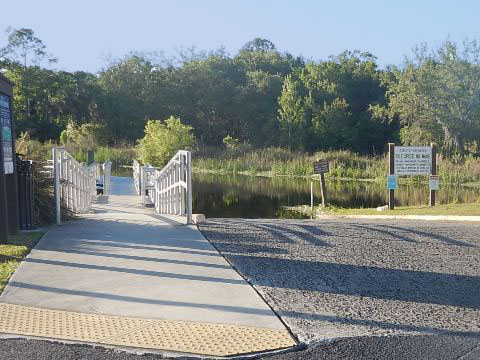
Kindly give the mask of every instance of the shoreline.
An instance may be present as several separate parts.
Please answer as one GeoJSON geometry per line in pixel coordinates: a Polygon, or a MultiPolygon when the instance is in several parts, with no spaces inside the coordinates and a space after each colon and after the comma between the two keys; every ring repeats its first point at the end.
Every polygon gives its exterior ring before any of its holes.
{"type": "Polygon", "coordinates": [[[480,203],[451,204],[444,204],[431,207],[427,205],[397,207],[393,210],[386,210],[380,211],[375,208],[341,208],[316,206],[312,211],[309,205],[301,205],[285,208],[288,210],[318,219],[330,217],[333,218],[355,218],[378,219],[401,219],[430,220],[439,221],[437,220],[452,221],[480,221],[480,203]]]}
{"type": "MultiPolygon", "coordinates": [[[[265,178],[281,178],[302,179],[318,181],[320,180],[318,176],[314,175],[296,175],[272,174],[271,171],[261,172],[255,172],[243,171],[235,172],[231,171],[217,170],[197,168],[193,167],[193,173],[200,174],[206,174],[230,176],[247,176],[265,178]]],[[[386,176],[385,174],[385,179],[354,178],[344,177],[336,178],[338,177],[328,177],[328,172],[326,181],[337,182],[341,181],[370,183],[383,184],[387,184],[386,176]]],[[[428,179],[420,181],[410,180],[407,178],[399,178],[398,181],[399,185],[428,185],[429,183],[428,179]]],[[[467,182],[463,183],[459,183],[458,186],[463,187],[480,188],[480,182],[467,182]]],[[[442,182],[440,179],[440,184],[448,187],[457,186],[457,183],[451,182],[442,182]]]]}

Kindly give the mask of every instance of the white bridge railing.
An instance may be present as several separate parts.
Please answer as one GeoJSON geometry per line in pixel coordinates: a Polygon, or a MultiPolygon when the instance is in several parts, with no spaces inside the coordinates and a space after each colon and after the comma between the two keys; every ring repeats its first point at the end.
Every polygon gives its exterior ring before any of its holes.
{"type": "Polygon", "coordinates": [[[112,164],[110,160],[108,160],[102,165],[103,175],[103,194],[107,194],[110,188],[111,176],[111,168],[112,164]]]}
{"type": "Polygon", "coordinates": [[[55,198],[56,216],[56,223],[61,224],[61,201],[74,213],[87,213],[91,208],[93,196],[97,193],[97,179],[100,179],[102,170],[103,170],[103,176],[104,194],[106,189],[105,187],[110,185],[111,164],[109,160],[102,165],[95,163],[89,166],[78,163],[63,147],[53,147],[53,174],[55,198]]]}
{"type": "Polygon", "coordinates": [[[144,206],[149,202],[155,206],[157,213],[181,215],[186,215],[187,219],[187,224],[192,224],[192,186],[191,177],[192,171],[190,151],[179,150],[163,169],[159,170],[149,165],[141,166],[135,159],[133,165],[133,174],[136,191],[138,195],[142,197],[142,202],[144,206]]]}

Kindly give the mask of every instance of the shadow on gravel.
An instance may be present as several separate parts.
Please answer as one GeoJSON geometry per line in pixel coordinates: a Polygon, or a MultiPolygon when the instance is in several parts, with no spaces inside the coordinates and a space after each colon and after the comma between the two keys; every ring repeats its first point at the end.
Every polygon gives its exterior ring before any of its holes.
{"type": "MultiPolygon", "coordinates": [[[[242,246],[248,243],[263,243],[264,239],[258,234],[260,233],[277,241],[287,244],[295,244],[307,242],[314,246],[329,247],[333,246],[325,240],[327,237],[332,236],[332,234],[319,228],[317,225],[311,225],[297,221],[296,223],[286,222],[280,224],[276,224],[268,222],[257,223],[253,222],[245,222],[245,220],[222,219],[222,222],[208,221],[215,226],[214,232],[218,234],[225,233],[239,225],[248,227],[248,231],[242,232],[242,246]]],[[[201,228],[206,233],[212,230],[208,228],[201,228]]],[[[219,242],[217,238],[214,242],[219,242]]]]}
{"type": "Polygon", "coordinates": [[[340,294],[425,303],[480,309],[480,298],[478,290],[480,286],[480,277],[430,272],[404,270],[322,262],[238,255],[229,255],[229,259],[245,274],[249,275],[254,285],[305,290],[340,294]],[[288,273],[293,276],[272,276],[267,278],[261,277],[260,273],[253,273],[248,269],[262,269],[262,273],[271,274],[283,274],[288,273]],[[244,269],[244,265],[249,267],[244,269]]]}
{"type": "Polygon", "coordinates": [[[388,238],[396,239],[412,243],[418,243],[418,241],[414,239],[415,236],[434,240],[435,241],[439,241],[449,245],[469,247],[478,247],[474,245],[463,241],[454,239],[432,232],[421,231],[416,229],[412,229],[402,225],[402,227],[384,224],[378,225],[351,224],[349,225],[361,229],[366,229],[370,231],[379,233],[386,236],[388,238]],[[408,237],[406,234],[412,235],[408,237]]]}
{"type": "Polygon", "coordinates": [[[452,245],[470,247],[476,247],[478,246],[462,241],[458,240],[431,232],[422,231],[415,229],[411,229],[407,227],[401,227],[383,224],[381,225],[384,227],[389,228],[397,232],[408,232],[414,235],[423,236],[421,237],[431,238],[435,240],[438,240],[447,244],[452,245]]]}
{"type": "Polygon", "coordinates": [[[308,360],[306,359],[325,360],[412,360],[418,359],[425,360],[476,360],[480,358],[480,349],[478,339],[474,339],[470,337],[458,336],[380,336],[346,338],[334,341],[330,343],[314,345],[305,350],[297,352],[293,352],[274,356],[267,358],[270,360],[308,360]]]}
{"type": "Polygon", "coordinates": [[[251,224],[252,227],[260,229],[270,233],[272,237],[277,239],[282,240],[286,243],[292,244],[305,241],[313,245],[317,246],[330,247],[331,245],[325,241],[319,238],[329,236],[330,234],[322,230],[317,227],[310,225],[301,225],[297,224],[289,226],[287,233],[285,227],[286,226],[282,226],[274,224],[251,224]]]}
{"type": "Polygon", "coordinates": [[[299,319],[310,320],[323,321],[331,323],[337,323],[350,325],[369,326],[377,328],[382,328],[396,330],[400,330],[412,332],[418,332],[423,334],[436,335],[446,335],[470,337],[478,338],[480,341],[480,331],[456,331],[436,328],[402,324],[380,321],[361,319],[355,319],[343,317],[318,314],[293,311],[281,311],[279,315],[288,317],[301,318],[299,319]]]}
{"type": "Polygon", "coordinates": [[[406,237],[401,235],[397,232],[390,231],[383,229],[385,227],[389,227],[382,224],[382,228],[379,227],[375,226],[371,226],[356,224],[351,224],[351,226],[362,229],[366,229],[374,232],[382,234],[380,235],[385,235],[390,238],[396,239],[412,243],[418,243],[414,239],[406,237]]]}

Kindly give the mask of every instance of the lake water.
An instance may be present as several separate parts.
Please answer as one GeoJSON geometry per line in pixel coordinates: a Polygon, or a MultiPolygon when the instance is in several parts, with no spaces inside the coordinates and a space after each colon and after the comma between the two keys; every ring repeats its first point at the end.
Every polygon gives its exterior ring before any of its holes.
{"type": "MultiPolygon", "coordinates": [[[[284,207],[310,204],[310,179],[287,178],[281,177],[271,178],[237,175],[195,174],[193,176],[193,187],[194,191],[193,204],[193,213],[202,213],[209,217],[275,218],[302,218],[296,213],[285,209],[284,207]]],[[[327,182],[328,203],[339,207],[370,208],[385,205],[387,201],[387,194],[386,185],[368,182],[344,181],[340,182],[327,182]]],[[[437,194],[437,203],[441,204],[452,203],[467,203],[476,202],[480,197],[480,189],[468,187],[441,187],[437,194]]],[[[420,185],[401,185],[396,192],[396,205],[428,205],[429,190],[427,185],[420,185]]],[[[316,204],[321,202],[320,184],[317,180],[314,184],[314,199],[316,204]]]]}

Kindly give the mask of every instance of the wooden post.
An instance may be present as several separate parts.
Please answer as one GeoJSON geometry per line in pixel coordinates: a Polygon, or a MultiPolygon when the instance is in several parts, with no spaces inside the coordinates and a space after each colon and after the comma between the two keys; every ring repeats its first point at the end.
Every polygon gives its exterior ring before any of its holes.
{"type": "Polygon", "coordinates": [[[323,173],[320,173],[321,192],[322,194],[322,206],[325,207],[326,207],[327,199],[326,200],[327,195],[325,179],[325,173],[321,172],[323,173]]]}
{"type": "Polygon", "coordinates": [[[87,152],[87,166],[89,166],[93,164],[95,162],[94,157],[94,150],[88,149],[87,152]]]}
{"type": "MultiPolygon", "coordinates": [[[[389,154],[389,175],[395,175],[395,171],[394,167],[395,165],[394,158],[395,154],[394,153],[395,149],[395,145],[394,143],[390,143],[388,144],[389,154]]],[[[389,189],[388,206],[389,210],[394,210],[395,204],[394,206],[395,198],[395,190],[393,189],[389,189]]]]}
{"type": "MultiPolygon", "coordinates": [[[[437,175],[437,163],[436,159],[437,155],[437,148],[435,143],[431,143],[431,175],[437,175]]],[[[430,190],[430,206],[435,206],[436,202],[436,190],[430,190]]]]}
{"type": "Polygon", "coordinates": [[[314,195],[313,191],[314,189],[313,180],[311,180],[310,188],[311,196],[310,198],[311,202],[311,209],[313,212],[314,200],[314,195]]]}

